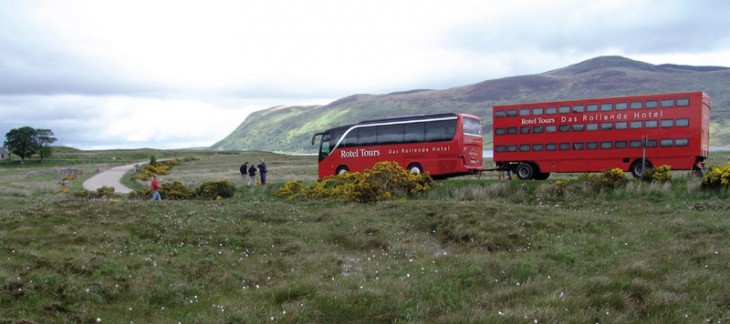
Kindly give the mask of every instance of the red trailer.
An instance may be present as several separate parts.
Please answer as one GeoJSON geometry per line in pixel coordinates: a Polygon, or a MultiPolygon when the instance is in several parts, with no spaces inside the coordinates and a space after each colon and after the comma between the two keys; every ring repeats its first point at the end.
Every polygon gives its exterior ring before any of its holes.
{"type": "Polygon", "coordinates": [[[550,173],[600,172],[613,168],[629,171],[636,177],[640,177],[647,168],[668,164],[674,170],[691,170],[708,157],[711,99],[704,92],[688,92],[590,99],[493,106],[494,137],[494,160],[499,170],[511,170],[521,179],[547,179],[550,173]]]}

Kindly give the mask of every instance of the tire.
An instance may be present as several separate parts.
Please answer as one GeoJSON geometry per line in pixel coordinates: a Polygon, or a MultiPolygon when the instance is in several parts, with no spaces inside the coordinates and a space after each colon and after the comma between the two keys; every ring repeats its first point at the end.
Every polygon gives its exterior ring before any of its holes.
{"type": "Polygon", "coordinates": [[[640,178],[643,176],[647,169],[652,168],[652,164],[647,160],[641,161],[643,160],[636,160],[630,167],[630,171],[634,178],[640,178]]]}
{"type": "Polygon", "coordinates": [[[336,171],[335,175],[337,176],[342,175],[349,172],[349,168],[346,166],[339,166],[336,170],[336,171]]]}
{"type": "Polygon", "coordinates": [[[421,165],[417,163],[412,163],[408,166],[407,170],[411,173],[417,174],[421,174],[423,173],[423,169],[421,165]]]}
{"type": "Polygon", "coordinates": [[[534,178],[535,174],[536,174],[534,165],[530,163],[521,163],[515,168],[515,172],[518,178],[522,180],[529,180],[534,178]]]}

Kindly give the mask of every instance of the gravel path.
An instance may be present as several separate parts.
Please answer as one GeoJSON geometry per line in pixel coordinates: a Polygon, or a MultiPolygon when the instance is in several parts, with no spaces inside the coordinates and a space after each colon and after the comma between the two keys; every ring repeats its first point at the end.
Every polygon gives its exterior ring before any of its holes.
{"type": "Polygon", "coordinates": [[[114,167],[100,172],[83,182],[84,189],[94,191],[104,186],[115,188],[115,193],[128,193],[132,191],[131,189],[121,184],[120,180],[126,172],[134,169],[134,166],[141,163],[133,164],[114,167]]]}

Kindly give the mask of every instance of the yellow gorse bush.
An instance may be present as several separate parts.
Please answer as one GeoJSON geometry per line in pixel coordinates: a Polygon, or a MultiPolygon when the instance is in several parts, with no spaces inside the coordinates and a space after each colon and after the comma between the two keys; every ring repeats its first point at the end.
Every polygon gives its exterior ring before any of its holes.
{"type": "Polygon", "coordinates": [[[136,172],[132,175],[132,179],[137,180],[143,181],[147,181],[151,179],[153,175],[164,175],[174,166],[178,165],[182,162],[177,159],[172,159],[170,160],[156,161],[153,163],[146,164],[140,171],[136,172]]]}
{"type": "Polygon", "coordinates": [[[654,182],[672,182],[671,166],[667,165],[662,165],[656,168],[652,168],[648,169],[643,179],[647,181],[654,182]]]}
{"type": "Polygon", "coordinates": [[[623,170],[619,168],[614,168],[604,172],[597,176],[585,176],[581,175],[580,179],[587,181],[591,184],[593,190],[598,191],[609,189],[614,189],[623,185],[627,182],[625,175],[623,170]]]}
{"type": "Polygon", "coordinates": [[[288,181],[276,194],[281,197],[311,199],[338,199],[359,202],[374,202],[393,199],[430,190],[433,181],[429,175],[410,173],[395,162],[386,161],[375,164],[372,169],[367,169],[360,173],[356,172],[323,178],[308,187],[303,187],[301,181],[288,181]]]}
{"type": "Polygon", "coordinates": [[[726,188],[730,186],[730,161],[726,165],[718,167],[711,166],[707,171],[702,180],[702,188],[720,188],[724,187],[726,188]]]}

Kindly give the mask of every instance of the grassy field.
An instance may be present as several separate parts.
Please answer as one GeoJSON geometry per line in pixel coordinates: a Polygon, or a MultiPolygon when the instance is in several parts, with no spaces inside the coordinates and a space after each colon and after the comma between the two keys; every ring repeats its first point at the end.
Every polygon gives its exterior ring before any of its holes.
{"type": "MultiPolygon", "coordinates": [[[[371,322],[522,323],[603,323],[648,322],[727,323],[730,317],[730,196],[727,191],[700,191],[698,180],[676,171],[672,185],[652,184],[631,180],[624,188],[598,193],[577,190],[561,195],[554,192],[553,179],[564,179],[578,184],[577,175],[561,175],[548,181],[497,181],[495,173],[438,181],[432,191],[411,199],[369,204],[334,201],[288,201],[272,195],[286,180],[316,180],[316,158],[252,152],[154,151],[108,151],[77,154],[75,163],[61,157],[44,164],[0,164],[0,323],[27,322],[177,323],[206,322],[291,323],[371,322]],[[179,180],[193,187],[207,180],[231,179],[238,186],[235,197],[221,201],[134,201],[121,196],[110,199],[83,200],[59,193],[60,183],[50,174],[28,177],[28,172],[52,168],[74,167],[86,171],[73,187],[99,170],[110,166],[148,160],[151,154],[159,158],[199,157],[175,167],[161,182],[179,180]],[[237,167],[244,161],[256,162],[262,157],[268,162],[270,185],[245,188],[237,167]]],[[[727,164],[728,154],[715,154],[709,164],[727,164]]]]}

